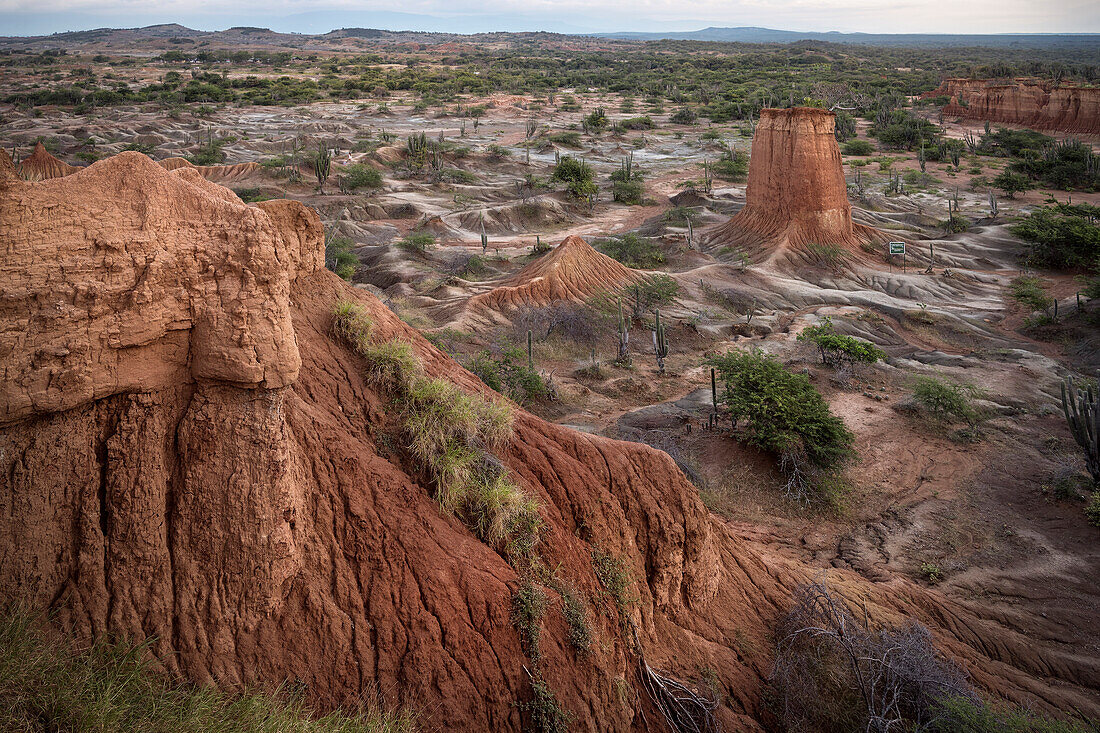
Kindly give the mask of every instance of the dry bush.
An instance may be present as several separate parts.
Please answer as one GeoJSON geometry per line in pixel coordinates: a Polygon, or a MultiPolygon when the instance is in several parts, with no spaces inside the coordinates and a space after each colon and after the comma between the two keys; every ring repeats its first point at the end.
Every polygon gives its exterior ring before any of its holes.
{"type": "Polygon", "coordinates": [[[776,659],[770,680],[779,694],[779,716],[789,730],[838,731],[864,730],[870,733],[925,729],[941,723],[947,714],[941,702],[947,699],[977,700],[961,668],[934,648],[930,630],[912,619],[899,626],[888,626],[872,629],[867,619],[854,616],[840,596],[830,592],[824,580],[800,586],[796,591],[792,610],[781,620],[777,633],[776,659]]]}

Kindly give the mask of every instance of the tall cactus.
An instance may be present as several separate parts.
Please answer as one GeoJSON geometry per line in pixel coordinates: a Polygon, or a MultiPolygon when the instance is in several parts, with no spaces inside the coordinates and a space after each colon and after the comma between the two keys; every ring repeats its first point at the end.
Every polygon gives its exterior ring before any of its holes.
{"type": "Polygon", "coordinates": [[[655,328],[652,332],[653,342],[659,374],[665,374],[665,360],[669,353],[668,343],[665,334],[664,326],[661,321],[659,309],[655,311],[655,328]]]}
{"type": "Polygon", "coordinates": [[[710,371],[711,381],[712,403],[712,411],[708,419],[708,427],[712,429],[717,427],[719,412],[719,408],[716,381],[716,369],[712,367],[710,371]]]}
{"type": "Polygon", "coordinates": [[[621,297],[618,300],[618,356],[617,361],[621,366],[629,365],[630,361],[629,348],[629,324],[627,320],[624,316],[621,297]]]}
{"type": "Polygon", "coordinates": [[[528,365],[529,371],[534,372],[533,361],[533,340],[532,331],[530,328],[527,332],[527,343],[528,365]]]}
{"type": "Polygon", "coordinates": [[[1100,482],[1100,407],[1096,390],[1089,384],[1083,390],[1075,385],[1071,376],[1062,383],[1061,394],[1063,408],[1066,419],[1075,440],[1085,450],[1087,467],[1095,482],[1100,482]]]}

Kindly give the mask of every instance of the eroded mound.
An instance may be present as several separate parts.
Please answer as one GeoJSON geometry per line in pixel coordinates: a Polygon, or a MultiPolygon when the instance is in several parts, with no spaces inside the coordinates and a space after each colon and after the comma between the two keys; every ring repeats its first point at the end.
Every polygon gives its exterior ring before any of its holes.
{"type": "Polygon", "coordinates": [[[579,236],[569,236],[549,253],[534,261],[490,291],[471,298],[469,304],[473,309],[486,309],[504,312],[525,306],[538,307],[559,301],[582,302],[601,292],[613,292],[638,279],[640,274],[596,250],[579,236]]]}
{"type": "Polygon", "coordinates": [[[834,135],[835,115],[829,111],[813,108],[763,109],[753,140],[745,207],[726,223],[708,235],[707,242],[711,248],[734,247],[748,259],[772,262],[805,257],[811,245],[840,246],[858,255],[860,244],[884,240],[885,236],[873,228],[853,223],[839,147],[834,135]]]}
{"type": "Polygon", "coordinates": [[[235,181],[262,171],[262,167],[256,162],[241,163],[228,165],[196,166],[184,158],[173,157],[159,161],[160,165],[170,171],[182,168],[192,168],[206,179],[215,182],[222,183],[235,181]]]}
{"type": "Polygon", "coordinates": [[[80,170],[80,168],[72,166],[56,158],[47,150],[42,142],[37,142],[31,155],[21,161],[17,167],[19,174],[25,179],[34,181],[58,178],[70,175],[80,170]]]}
{"type": "MultiPolygon", "coordinates": [[[[407,703],[424,712],[426,729],[521,730],[528,715],[515,703],[531,699],[530,662],[512,622],[512,600],[521,578],[507,559],[439,506],[395,419],[393,396],[367,380],[364,359],[332,334],[334,306],[354,301],[373,322],[372,339],[406,341],[428,376],[441,377],[471,395],[490,391],[375,299],[322,268],[323,232],[314,212],[285,200],[250,206],[190,170],[169,172],[133,152],[98,163],[66,179],[34,183],[10,180],[0,191],[0,213],[18,226],[3,231],[7,255],[0,266],[5,384],[0,414],[0,601],[55,611],[55,622],[88,638],[112,632],[157,639],[153,650],[173,669],[195,680],[220,684],[300,682],[312,702],[355,705],[380,690],[388,704],[407,703]]],[[[577,433],[516,410],[513,436],[499,455],[503,468],[538,504],[544,528],[541,561],[582,600],[594,641],[586,652],[576,650],[555,589],[541,627],[541,674],[579,730],[648,730],[661,719],[640,682],[638,656],[680,680],[713,673],[726,730],[758,730],[773,621],[789,604],[792,590],[817,572],[710,514],[668,455],[645,446],[577,433]],[[611,557],[627,572],[628,595],[616,606],[598,579],[593,559],[611,557]]],[[[975,683],[1016,701],[1094,713],[1100,672],[1090,656],[1011,632],[1001,621],[900,580],[876,584],[836,569],[829,581],[876,621],[897,621],[910,613],[931,626],[943,648],[966,663],[975,683]]],[[[561,252],[588,252],[567,239],[561,252]]]]}
{"type": "Polygon", "coordinates": [[[969,119],[1022,125],[1037,129],[1083,134],[1100,134],[1100,88],[1051,83],[1021,78],[1008,83],[999,83],[987,80],[959,79],[946,79],[937,90],[921,95],[927,98],[946,96],[951,99],[942,111],[946,114],[969,119]]]}

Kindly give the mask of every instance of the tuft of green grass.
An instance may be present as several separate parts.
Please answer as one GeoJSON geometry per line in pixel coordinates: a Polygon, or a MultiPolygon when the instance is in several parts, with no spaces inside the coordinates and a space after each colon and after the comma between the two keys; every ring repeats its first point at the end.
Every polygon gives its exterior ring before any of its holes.
{"type": "Polygon", "coordinates": [[[518,704],[520,708],[530,714],[530,730],[540,733],[566,733],[574,717],[561,708],[552,690],[547,683],[540,678],[532,677],[532,700],[518,704]]]}
{"type": "Polygon", "coordinates": [[[416,715],[407,710],[385,712],[376,706],[365,706],[357,711],[319,714],[296,691],[284,688],[271,692],[252,691],[229,693],[181,682],[156,668],[149,641],[137,643],[103,637],[89,647],[78,648],[74,639],[44,630],[42,620],[28,613],[8,611],[0,617],[0,730],[16,733],[38,731],[171,731],[175,733],[254,733],[265,730],[292,733],[412,733],[419,729],[416,715]]]}
{"type": "Polygon", "coordinates": [[[1052,305],[1053,299],[1046,293],[1041,279],[1033,276],[1021,276],[1013,279],[1010,286],[1013,297],[1018,301],[1028,306],[1033,310],[1044,310],[1052,305]]]}
{"type": "Polygon", "coordinates": [[[513,408],[507,401],[468,394],[442,378],[427,377],[410,344],[397,341],[374,342],[371,338],[373,323],[361,307],[346,301],[335,306],[333,332],[351,345],[366,360],[368,380],[393,392],[402,408],[402,426],[413,455],[427,470],[436,487],[436,498],[442,511],[457,515],[484,542],[501,550],[510,561],[532,562],[544,527],[537,503],[512,481],[491,451],[503,448],[512,439],[513,408]]]}
{"type": "Polygon", "coordinates": [[[594,573],[603,589],[601,596],[613,602],[620,625],[624,632],[630,625],[630,611],[639,600],[633,595],[634,579],[630,570],[623,558],[603,551],[594,547],[591,554],[594,573]]]}
{"type": "Polygon", "coordinates": [[[525,652],[533,664],[537,664],[541,656],[540,646],[541,626],[547,605],[546,594],[529,578],[525,578],[513,594],[511,619],[518,632],[525,652]]]}
{"type": "Polygon", "coordinates": [[[579,651],[586,651],[591,647],[592,637],[587,608],[582,594],[568,583],[560,580],[551,584],[561,597],[562,603],[562,612],[568,627],[568,638],[571,644],[579,651]]]}

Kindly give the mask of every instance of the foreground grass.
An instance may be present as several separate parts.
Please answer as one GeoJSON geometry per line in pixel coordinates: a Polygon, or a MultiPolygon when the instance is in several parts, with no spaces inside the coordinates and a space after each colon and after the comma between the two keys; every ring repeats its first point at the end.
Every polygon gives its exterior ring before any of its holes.
{"type": "Polygon", "coordinates": [[[234,694],[178,682],[155,668],[147,643],[137,644],[103,640],[86,649],[75,651],[73,640],[43,631],[31,614],[6,612],[0,615],[0,732],[13,733],[51,731],[84,732],[188,733],[217,731],[221,733],[412,733],[418,729],[415,716],[409,712],[385,713],[373,708],[352,713],[334,712],[319,716],[299,695],[284,689],[274,693],[253,692],[234,694]]]}

